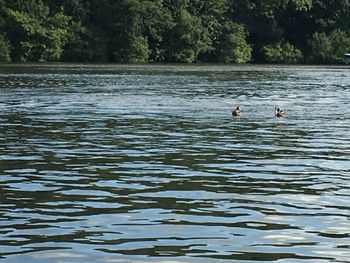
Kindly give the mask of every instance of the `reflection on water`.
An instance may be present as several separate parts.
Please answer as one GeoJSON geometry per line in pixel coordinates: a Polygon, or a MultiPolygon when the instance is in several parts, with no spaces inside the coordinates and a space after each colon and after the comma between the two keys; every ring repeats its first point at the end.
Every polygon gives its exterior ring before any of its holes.
{"type": "Polygon", "coordinates": [[[1,65],[0,70],[0,151],[0,256],[7,262],[178,262],[212,262],[233,260],[295,262],[346,262],[350,257],[350,86],[349,68],[234,66],[163,66],[61,65],[1,65]],[[287,109],[288,117],[280,119],[273,116],[275,105],[287,109]],[[244,112],[240,118],[231,117],[231,110],[239,104],[244,112]]]}

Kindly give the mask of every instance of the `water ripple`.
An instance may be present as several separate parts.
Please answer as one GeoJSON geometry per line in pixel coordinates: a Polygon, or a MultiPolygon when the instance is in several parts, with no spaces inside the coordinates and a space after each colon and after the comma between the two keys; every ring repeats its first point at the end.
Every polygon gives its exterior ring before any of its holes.
{"type": "Polygon", "coordinates": [[[193,66],[133,65],[11,65],[0,65],[0,195],[0,257],[7,262],[84,262],[88,259],[93,262],[215,262],[249,261],[306,262],[346,262],[350,257],[350,183],[350,140],[348,99],[350,95],[348,67],[305,67],[217,66],[211,65],[193,66]],[[287,118],[277,119],[273,114],[275,106],[283,107],[288,113],[287,118]],[[244,110],[241,118],[232,118],[231,109],[238,104],[244,110]]]}

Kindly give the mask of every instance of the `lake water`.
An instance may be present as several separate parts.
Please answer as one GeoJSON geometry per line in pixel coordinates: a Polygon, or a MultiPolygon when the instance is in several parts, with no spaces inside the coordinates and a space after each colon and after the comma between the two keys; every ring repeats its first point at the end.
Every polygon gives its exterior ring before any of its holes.
{"type": "Polygon", "coordinates": [[[208,65],[192,66],[170,65],[78,65],[50,64],[24,65],[2,64],[0,71],[0,261],[9,262],[218,262],[350,262],[350,67],[272,66],[228,66],[208,65]],[[288,114],[285,118],[274,118],[275,106],[284,108],[288,114]],[[231,115],[232,109],[239,104],[244,114],[238,118],[231,115]]]}

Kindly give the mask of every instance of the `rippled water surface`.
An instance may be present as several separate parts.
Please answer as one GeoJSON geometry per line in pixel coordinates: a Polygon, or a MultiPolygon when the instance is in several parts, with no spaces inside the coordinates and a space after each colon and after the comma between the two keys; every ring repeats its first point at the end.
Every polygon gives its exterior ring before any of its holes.
{"type": "Polygon", "coordinates": [[[334,67],[231,66],[119,65],[58,65],[0,65],[0,260],[8,262],[221,262],[244,261],[307,262],[350,262],[350,66],[334,67]],[[274,118],[274,106],[283,107],[289,114],[284,118],[274,118]],[[232,109],[239,104],[244,112],[240,118],[230,116],[232,109]]]}

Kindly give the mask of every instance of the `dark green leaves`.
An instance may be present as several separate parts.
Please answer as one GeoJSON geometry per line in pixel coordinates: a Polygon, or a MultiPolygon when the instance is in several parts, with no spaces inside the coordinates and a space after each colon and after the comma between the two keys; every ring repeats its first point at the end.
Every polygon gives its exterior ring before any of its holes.
{"type": "Polygon", "coordinates": [[[15,60],[24,61],[56,61],[60,59],[63,52],[63,49],[68,38],[68,25],[70,21],[70,18],[62,13],[50,14],[49,12],[49,8],[39,1],[31,13],[7,8],[5,9],[6,19],[5,26],[9,40],[14,49],[12,56],[15,60]]]}
{"type": "Polygon", "coordinates": [[[253,62],[292,63],[308,62],[313,63],[343,63],[343,53],[349,53],[350,0],[205,0],[52,0],[0,0],[0,61],[59,61],[108,62],[127,63],[172,62],[188,63],[199,62],[240,63],[253,62]]]}

